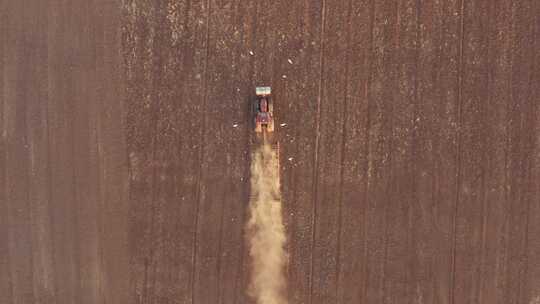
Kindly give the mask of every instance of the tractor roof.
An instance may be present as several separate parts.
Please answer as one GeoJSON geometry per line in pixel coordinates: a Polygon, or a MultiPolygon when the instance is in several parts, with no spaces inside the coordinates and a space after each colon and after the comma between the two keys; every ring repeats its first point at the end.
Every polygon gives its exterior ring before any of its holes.
{"type": "Polygon", "coordinates": [[[271,87],[256,87],[256,95],[261,96],[270,95],[271,93],[271,87]]]}

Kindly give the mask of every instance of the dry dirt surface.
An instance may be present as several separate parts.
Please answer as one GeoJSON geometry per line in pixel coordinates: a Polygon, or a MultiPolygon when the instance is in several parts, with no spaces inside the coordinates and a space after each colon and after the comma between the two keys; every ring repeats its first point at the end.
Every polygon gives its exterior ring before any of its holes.
{"type": "Polygon", "coordinates": [[[348,303],[383,304],[539,304],[540,295],[540,2],[536,0],[284,0],[262,1],[238,0],[47,0],[1,0],[0,11],[0,304],[50,303],[151,303],[230,304],[254,303],[246,294],[251,269],[244,234],[248,215],[250,158],[252,135],[250,107],[255,85],[271,85],[275,98],[283,211],[287,240],[287,299],[290,304],[348,303]]]}

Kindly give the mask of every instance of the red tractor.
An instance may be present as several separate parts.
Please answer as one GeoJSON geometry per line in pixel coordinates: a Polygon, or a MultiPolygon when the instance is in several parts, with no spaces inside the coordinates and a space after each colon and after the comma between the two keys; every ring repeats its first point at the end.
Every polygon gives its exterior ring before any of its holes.
{"type": "Polygon", "coordinates": [[[254,104],[255,120],[255,133],[265,133],[274,132],[273,104],[271,97],[271,87],[256,87],[256,99],[254,104]]]}

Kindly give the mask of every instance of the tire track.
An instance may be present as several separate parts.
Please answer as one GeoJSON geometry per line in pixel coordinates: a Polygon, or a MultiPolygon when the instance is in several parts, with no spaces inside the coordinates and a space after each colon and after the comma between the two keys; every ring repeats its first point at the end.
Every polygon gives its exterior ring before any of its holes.
{"type": "Polygon", "coordinates": [[[23,16],[7,21],[8,27],[12,29],[8,34],[9,47],[5,56],[6,61],[4,69],[8,71],[16,71],[21,73],[6,73],[4,85],[5,126],[3,137],[5,141],[5,162],[6,182],[4,190],[6,197],[6,215],[8,247],[7,253],[9,262],[7,269],[9,273],[12,298],[13,303],[33,302],[35,298],[33,282],[35,266],[32,260],[32,253],[33,245],[31,236],[33,220],[31,212],[29,186],[30,188],[30,148],[28,118],[30,112],[28,104],[36,85],[33,67],[36,59],[30,50],[30,46],[25,42],[31,40],[34,29],[33,23],[28,25],[30,18],[35,17],[34,12],[30,9],[26,10],[20,2],[9,7],[7,11],[14,15],[23,16]]]}
{"type": "MultiPolygon", "coordinates": [[[[286,268],[288,281],[287,298],[289,303],[309,301],[309,279],[301,278],[302,273],[309,272],[309,266],[305,267],[306,262],[310,263],[309,258],[310,253],[304,253],[302,249],[304,241],[303,224],[306,220],[302,217],[306,199],[302,192],[305,179],[301,178],[303,171],[308,171],[302,147],[311,146],[310,142],[303,141],[308,137],[303,134],[301,124],[296,124],[294,120],[302,121],[307,119],[302,109],[306,104],[301,102],[305,95],[300,83],[305,80],[308,73],[306,58],[311,55],[299,53],[287,48],[282,55],[297,59],[298,64],[292,66],[291,73],[298,75],[291,83],[287,82],[283,89],[286,93],[282,95],[284,99],[292,100],[287,105],[290,111],[284,111],[281,115],[283,121],[289,121],[290,138],[281,141],[280,154],[284,155],[290,151],[291,157],[299,161],[286,165],[282,170],[287,173],[283,178],[283,185],[287,185],[283,190],[284,212],[288,213],[285,218],[285,222],[288,240],[287,244],[288,260],[286,268]]],[[[285,24],[282,29],[289,34],[282,39],[285,46],[294,45],[299,45],[302,52],[304,48],[300,43],[301,39],[307,36],[303,24],[311,24],[309,17],[303,16],[295,20],[295,15],[306,9],[308,1],[295,2],[287,14],[280,14],[285,18],[276,20],[280,24],[285,24]]],[[[285,1],[279,1],[278,12],[281,8],[285,11],[289,4],[285,1]]],[[[308,31],[310,26],[306,26],[308,31]]]]}
{"type": "Polygon", "coordinates": [[[527,148],[526,132],[528,127],[528,116],[526,103],[529,78],[532,72],[528,55],[530,43],[527,39],[531,29],[527,17],[531,10],[525,3],[518,3],[512,8],[514,23],[512,27],[513,33],[511,40],[514,47],[511,56],[511,83],[509,104],[510,108],[509,123],[509,151],[510,155],[508,172],[509,176],[509,183],[508,188],[510,209],[509,216],[509,236],[507,242],[509,252],[506,263],[507,283],[506,288],[508,289],[506,295],[507,302],[516,302],[520,300],[522,284],[519,280],[523,278],[523,273],[525,269],[524,256],[526,240],[524,232],[527,228],[526,222],[523,218],[527,209],[527,205],[524,201],[527,195],[524,184],[531,169],[527,164],[528,160],[531,156],[527,148]]]}
{"type": "MultiPolygon", "coordinates": [[[[94,169],[95,175],[94,180],[96,184],[95,189],[95,200],[98,202],[95,211],[95,224],[96,240],[95,251],[96,255],[95,284],[95,299],[99,302],[108,302],[104,291],[105,287],[104,283],[105,279],[101,269],[106,269],[103,248],[105,247],[103,242],[105,228],[103,227],[104,217],[101,207],[105,205],[104,202],[105,198],[103,194],[102,179],[101,171],[104,166],[100,157],[103,153],[102,147],[100,143],[102,141],[101,136],[101,103],[99,102],[90,107],[92,120],[94,127],[91,131],[91,137],[89,145],[94,147],[93,149],[95,160],[94,169]]],[[[99,44],[101,42],[99,36],[104,27],[103,11],[99,9],[100,5],[99,1],[90,1],[88,7],[91,16],[87,22],[91,24],[91,20],[97,19],[96,28],[90,28],[90,37],[88,41],[88,48],[93,43],[99,44]]],[[[102,59],[96,50],[92,50],[92,55],[95,59],[95,64],[92,68],[92,73],[90,80],[94,86],[91,94],[88,100],[103,100],[103,96],[99,93],[99,65],[102,59]]]]}
{"type": "Polygon", "coordinates": [[[458,76],[457,83],[458,89],[457,112],[458,116],[457,137],[457,158],[456,165],[457,163],[456,184],[456,195],[452,223],[452,254],[450,287],[449,289],[450,293],[449,298],[451,304],[454,304],[454,294],[456,270],[456,230],[458,211],[460,187],[461,187],[461,145],[462,121],[462,101],[463,71],[463,50],[464,38],[465,0],[460,0],[460,31],[459,35],[460,39],[458,66],[458,76]]]}
{"type": "Polygon", "coordinates": [[[51,204],[47,190],[48,162],[48,144],[46,119],[48,98],[47,87],[48,77],[47,73],[46,52],[48,47],[47,40],[47,31],[41,29],[47,29],[47,10],[44,4],[40,3],[35,8],[25,10],[34,20],[27,26],[31,31],[31,36],[35,43],[33,52],[27,59],[32,67],[30,79],[26,79],[31,88],[28,93],[26,118],[28,128],[26,133],[29,155],[28,159],[29,165],[29,178],[27,188],[29,195],[30,237],[31,255],[33,271],[32,281],[34,297],[43,301],[54,301],[54,295],[53,271],[51,249],[51,236],[49,212],[51,204]],[[45,285],[39,282],[46,282],[45,285]]]}
{"type": "MultiPolygon", "coordinates": [[[[414,65],[413,100],[413,105],[411,121],[412,121],[411,144],[411,161],[412,165],[411,172],[411,201],[413,204],[420,201],[418,195],[418,184],[416,172],[418,171],[419,156],[418,150],[419,124],[418,122],[420,118],[418,111],[420,101],[419,100],[419,83],[418,79],[420,74],[419,70],[420,52],[420,47],[422,39],[421,34],[420,17],[421,19],[421,0],[416,0],[414,9],[415,35],[414,42],[415,46],[414,51],[414,65]]],[[[416,291],[412,289],[413,284],[410,283],[415,279],[414,275],[416,271],[416,266],[414,262],[414,234],[413,215],[414,211],[412,206],[407,206],[407,223],[408,227],[407,238],[408,236],[407,244],[408,260],[407,264],[410,270],[406,277],[409,286],[407,291],[410,299],[417,298],[415,297],[416,291]]],[[[422,300],[422,293],[418,297],[422,300]]]]}
{"type": "Polygon", "coordinates": [[[130,275],[135,278],[131,284],[133,291],[129,301],[141,303],[147,303],[149,272],[149,257],[153,256],[154,247],[152,243],[153,221],[154,206],[152,205],[155,200],[154,187],[155,166],[154,155],[155,114],[156,110],[149,97],[152,93],[152,73],[153,69],[152,41],[154,34],[152,21],[154,17],[151,10],[143,4],[132,2],[130,7],[125,7],[132,16],[132,22],[131,37],[125,40],[123,45],[127,50],[128,55],[124,55],[127,71],[127,99],[129,103],[126,116],[128,127],[126,132],[128,165],[129,171],[129,197],[130,215],[129,236],[130,248],[135,248],[130,256],[130,275]],[[134,222],[139,224],[135,227],[130,224],[134,222]],[[144,177],[140,176],[139,171],[143,173],[144,177]]]}
{"type": "MultiPolygon", "coordinates": [[[[365,200],[362,222],[363,220],[363,240],[364,240],[362,273],[367,277],[368,265],[368,228],[368,221],[367,214],[369,210],[370,177],[370,166],[371,144],[370,136],[371,122],[371,88],[373,64],[373,60],[372,60],[374,48],[373,44],[374,38],[375,8],[375,0],[371,0],[370,5],[370,18],[369,41],[369,50],[368,54],[365,58],[366,62],[363,64],[368,67],[368,75],[365,90],[365,98],[367,103],[366,128],[366,142],[364,155],[366,156],[364,176],[365,176],[365,186],[364,184],[365,193],[364,202],[365,200]]],[[[367,301],[368,285],[367,287],[368,281],[365,277],[362,282],[362,293],[361,302],[364,303],[367,301]]]]}
{"type": "Polygon", "coordinates": [[[490,53],[487,64],[489,76],[486,86],[490,88],[488,94],[489,101],[485,114],[486,126],[490,127],[487,132],[487,137],[485,150],[487,159],[485,168],[486,186],[486,199],[489,204],[487,210],[489,215],[486,219],[486,230],[485,235],[486,241],[484,255],[484,267],[482,274],[481,292],[479,296],[479,301],[490,303],[504,303],[504,265],[506,245],[505,240],[505,219],[508,213],[506,209],[508,205],[505,197],[506,185],[506,172],[505,155],[507,148],[506,139],[508,135],[506,124],[508,114],[506,113],[507,102],[509,98],[508,89],[509,85],[508,78],[508,55],[510,47],[508,36],[511,22],[508,8],[513,4],[497,1],[492,4],[489,34],[490,53]]]}
{"type": "Polygon", "coordinates": [[[74,106],[70,103],[71,97],[77,95],[79,77],[77,73],[81,66],[80,47],[72,47],[67,41],[79,42],[81,26],[76,22],[77,18],[69,18],[75,5],[69,2],[61,9],[55,10],[57,2],[49,12],[49,20],[54,20],[54,23],[49,23],[49,44],[48,53],[49,93],[54,101],[50,109],[51,135],[52,143],[51,164],[53,189],[51,199],[53,246],[58,249],[53,259],[58,281],[56,292],[58,302],[72,301],[79,302],[79,298],[77,285],[80,280],[79,258],[77,244],[78,221],[76,217],[78,201],[76,195],[77,191],[74,179],[74,168],[77,164],[77,160],[73,152],[74,139],[72,129],[76,127],[73,124],[74,106]]]}
{"type": "MultiPolygon", "coordinates": [[[[533,134],[540,134],[540,112],[540,108],[538,103],[534,101],[534,96],[538,96],[538,92],[539,72],[539,55],[532,53],[533,61],[532,65],[533,69],[530,76],[529,83],[529,102],[531,107],[532,127],[530,130],[534,130],[537,132],[531,132],[531,148],[532,158],[531,163],[532,175],[529,179],[529,192],[532,196],[529,200],[534,200],[538,196],[540,187],[538,182],[539,178],[540,160],[539,140],[533,134]]],[[[527,235],[529,250],[526,252],[527,258],[525,281],[527,282],[526,301],[540,300],[540,290],[538,287],[538,275],[536,275],[540,269],[538,262],[538,256],[539,248],[537,238],[534,238],[535,233],[538,233],[538,224],[528,227],[527,235]]],[[[540,16],[540,6],[537,1],[530,1],[535,4],[532,9],[533,15],[533,23],[535,20],[537,24],[533,24],[533,35],[534,45],[533,50],[538,50],[538,45],[540,18],[534,16],[540,16]]],[[[528,211],[527,214],[533,217],[532,221],[528,217],[529,223],[538,223],[538,204],[532,205],[532,212],[528,211]]]]}
{"type": "Polygon", "coordinates": [[[309,296],[309,304],[313,304],[313,255],[315,244],[316,228],[315,224],[317,219],[317,187],[319,171],[319,152],[320,132],[321,110],[321,103],[323,83],[324,61],[324,34],[326,10],[326,0],[322,0],[321,17],[321,30],[319,36],[320,45],[319,56],[319,62],[320,66],[319,75],[319,86],[317,96],[317,110],[315,136],[315,154],[313,158],[313,172],[312,179],[313,183],[312,190],[313,196],[311,216],[311,256],[310,263],[309,296]]]}
{"type": "MultiPolygon", "coordinates": [[[[4,77],[6,66],[5,59],[7,35],[7,25],[9,16],[7,13],[7,1],[3,1],[0,5],[0,95],[0,135],[2,139],[0,142],[0,228],[0,267],[8,270],[11,264],[9,254],[9,245],[11,242],[9,237],[7,219],[7,197],[6,193],[7,185],[7,162],[6,127],[6,123],[7,117],[6,112],[5,75],[4,77]]],[[[4,275],[0,275],[0,301],[9,304],[13,304],[13,294],[11,284],[11,275],[9,269],[4,275]]]]}
{"type": "MultiPolygon", "coordinates": [[[[504,197],[506,205],[505,207],[504,230],[505,239],[504,258],[505,262],[504,267],[505,276],[503,285],[507,288],[509,275],[508,272],[508,258],[510,254],[510,248],[509,235],[511,230],[510,225],[511,221],[510,214],[512,214],[511,192],[508,186],[511,179],[510,177],[511,173],[510,171],[511,159],[510,157],[512,144],[511,135],[512,126],[510,117],[512,113],[511,109],[511,105],[513,102],[513,97],[510,93],[510,98],[506,102],[506,110],[505,108],[506,120],[505,130],[507,136],[505,142],[505,150],[504,179],[504,197]]],[[[510,7],[511,13],[511,26],[512,33],[509,38],[513,43],[513,37],[515,26],[516,12],[514,1],[510,7]]],[[[509,88],[513,85],[514,74],[513,53],[509,55],[510,59],[509,88]]],[[[504,292],[503,297],[504,304],[509,302],[509,294],[504,292]]]]}
{"type": "MultiPolygon", "coordinates": [[[[481,199],[482,203],[481,236],[481,255],[479,267],[478,288],[477,295],[478,303],[483,303],[483,297],[484,295],[483,290],[485,274],[485,269],[487,245],[487,238],[488,210],[488,203],[486,191],[486,177],[485,177],[487,169],[487,155],[484,154],[482,165],[481,180],[482,178],[482,190],[481,199]]],[[[487,22],[487,39],[487,44],[485,57],[487,61],[486,74],[487,107],[491,106],[492,95],[490,90],[492,79],[492,70],[490,67],[492,64],[490,55],[491,41],[491,25],[492,1],[488,2],[487,15],[488,15],[487,22]]],[[[487,118],[484,118],[483,124],[484,130],[488,130],[487,118]]],[[[485,106],[481,108],[482,113],[486,116],[488,115],[485,106]]],[[[488,143],[485,139],[484,146],[484,152],[488,143]]],[[[488,139],[488,134],[483,137],[488,139]]]]}
{"type": "Polygon", "coordinates": [[[340,285],[341,253],[341,240],[342,226],[343,190],[344,170],[345,158],[346,136],[347,111],[348,109],[349,68],[350,56],[351,28],[352,24],[351,20],[352,12],[352,0],[348,0],[347,30],[347,47],[345,63],[346,63],[345,72],[345,82],[344,101],[342,115],[341,119],[343,120],[341,128],[342,138],[341,137],[340,169],[339,195],[338,204],[338,218],[337,239],[336,262],[336,286],[335,297],[337,300],[336,304],[340,304],[339,289],[340,285]]]}
{"type": "MultiPolygon", "coordinates": [[[[80,206],[81,202],[80,195],[81,190],[78,184],[81,177],[77,169],[80,161],[76,152],[76,146],[78,139],[75,130],[77,126],[77,119],[76,115],[77,109],[77,103],[69,103],[69,96],[81,96],[83,93],[80,86],[77,82],[78,79],[81,82],[78,67],[73,68],[74,62],[68,62],[75,59],[69,59],[64,63],[67,63],[70,69],[67,73],[69,78],[69,82],[67,97],[63,106],[67,111],[66,119],[68,126],[70,141],[68,149],[71,154],[72,165],[69,169],[71,177],[71,195],[74,205],[67,216],[72,218],[70,222],[71,226],[66,228],[72,230],[69,241],[71,245],[74,273],[74,289],[72,293],[73,297],[71,301],[74,303],[81,303],[81,298],[80,291],[77,285],[81,283],[81,257],[80,248],[76,241],[77,236],[74,232],[78,234],[81,220],[79,214],[80,206]]],[[[83,34],[78,24],[70,24],[68,21],[68,26],[73,26],[74,32],[68,32],[68,37],[73,34],[70,38],[80,43],[82,42],[74,36],[83,34]]],[[[73,6],[68,6],[68,13],[77,19],[83,19],[73,8],[73,6]]],[[[80,20],[81,24],[85,21],[80,20]]]]}
{"type": "MultiPolygon", "coordinates": [[[[394,136],[394,123],[395,119],[394,114],[394,96],[392,96],[392,100],[388,116],[390,117],[389,125],[390,135],[388,155],[389,169],[389,192],[384,195],[386,197],[384,211],[384,236],[383,251],[382,282],[381,303],[387,304],[387,297],[391,297],[387,294],[388,266],[388,245],[390,236],[389,227],[390,220],[389,219],[389,210],[392,200],[391,194],[395,189],[395,172],[394,174],[395,165],[393,157],[395,141],[394,136]]],[[[401,14],[400,6],[403,1],[400,0],[395,3],[396,18],[394,32],[395,36],[395,40],[394,42],[396,49],[399,49],[401,40],[399,28],[400,28],[400,12],[401,14]]],[[[390,76],[393,83],[394,84],[393,89],[398,89],[399,85],[397,82],[399,76],[390,76]]],[[[394,52],[391,64],[397,65],[396,55],[394,52]]],[[[389,74],[392,75],[391,71],[389,74]]]]}
{"type": "Polygon", "coordinates": [[[129,212],[129,203],[127,199],[129,195],[127,167],[128,163],[126,133],[126,90],[127,84],[124,77],[124,63],[121,50],[122,46],[121,26],[122,22],[121,4],[100,0],[99,5],[103,14],[98,14],[103,19],[103,24],[96,28],[98,38],[95,43],[101,47],[96,51],[100,58],[97,64],[99,68],[96,74],[99,80],[99,89],[103,91],[104,98],[99,103],[99,122],[98,131],[101,135],[100,147],[103,149],[100,155],[101,185],[104,195],[101,212],[102,220],[101,225],[107,233],[101,235],[103,258],[102,268],[103,282],[102,286],[106,286],[102,292],[106,303],[121,303],[129,301],[129,252],[128,248],[129,212]]]}
{"type": "MultiPolygon", "coordinates": [[[[46,129],[45,127],[46,135],[46,143],[47,157],[46,159],[48,164],[46,172],[47,179],[47,183],[46,187],[47,191],[47,198],[46,198],[49,203],[52,203],[53,191],[53,185],[52,160],[53,162],[52,152],[53,150],[51,142],[51,116],[50,111],[52,104],[50,98],[47,98],[45,102],[46,106],[45,111],[46,129]]],[[[53,275],[56,271],[54,268],[54,258],[57,253],[57,249],[55,245],[54,239],[51,235],[51,250],[50,255],[52,259],[53,275]]],[[[51,298],[56,301],[58,296],[58,283],[56,279],[54,279],[51,286],[52,294],[51,298]]],[[[53,208],[49,206],[48,214],[48,224],[52,232],[54,225],[54,215],[53,208]]],[[[49,76],[47,72],[47,95],[49,95],[51,90],[50,89],[49,76]]],[[[49,43],[49,36],[47,42],[47,48],[50,48],[49,43]]]]}
{"type": "Polygon", "coordinates": [[[277,16],[275,23],[280,26],[276,29],[282,38],[276,39],[278,54],[282,54],[282,58],[276,57],[275,62],[278,67],[274,70],[275,86],[277,92],[285,92],[283,99],[279,96],[280,100],[288,100],[284,107],[278,107],[278,113],[289,125],[283,129],[285,136],[281,141],[280,154],[292,152],[290,161],[283,161],[284,185],[292,183],[295,189],[284,189],[284,194],[286,210],[290,213],[288,230],[290,238],[289,247],[290,251],[289,278],[289,287],[290,301],[308,303],[316,300],[310,299],[310,284],[316,284],[310,281],[311,264],[312,228],[313,221],[312,217],[314,200],[313,193],[314,182],[312,178],[315,170],[313,166],[316,134],[316,112],[319,86],[320,74],[320,43],[322,8],[322,2],[303,1],[293,2],[281,0],[272,15],[277,16]],[[277,72],[285,72],[289,77],[277,80],[281,75],[277,72]],[[280,113],[279,109],[291,109],[280,113]],[[292,59],[293,63],[287,63],[287,59],[292,59]],[[288,13],[279,15],[280,11],[288,13]],[[296,200],[290,203],[292,197],[296,200]]]}
{"type": "Polygon", "coordinates": [[[462,78],[461,97],[461,125],[459,132],[460,181],[456,195],[459,199],[457,203],[456,222],[455,267],[456,271],[454,279],[454,302],[458,303],[478,301],[482,254],[482,233],[484,217],[482,213],[486,191],[486,160],[493,155],[494,148],[487,148],[489,134],[492,128],[485,121],[493,115],[486,114],[488,109],[486,105],[487,95],[486,68],[488,64],[486,54],[486,26],[489,20],[486,6],[488,2],[467,3],[463,15],[464,33],[462,69],[460,73],[462,78]]]}
{"type": "Polygon", "coordinates": [[[313,284],[314,262],[314,258],[313,254],[314,250],[316,233],[316,223],[317,211],[318,191],[317,186],[318,182],[319,160],[320,127],[321,107],[321,100],[323,91],[324,56],[323,58],[325,44],[324,43],[326,6],[326,0],[322,0],[321,19],[320,43],[319,58],[320,67],[319,74],[319,85],[317,99],[316,126],[315,151],[313,163],[312,188],[313,197],[312,206],[312,216],[311,225],[312,229],[311,242],[310,275],[309,284],[309,304],[312,304],[313,296],[313,284]]]}
{"type": "Polygon", "coordinates": [[[151,48],[151,69],[149,94],[151,103],[150,107],[151,123],[150,131],[151,145],[150,151],[151,167],[150,196],[150,216],[149,231],[151,246],[149,249],[149,253],[145,260],[144,281],[142,296],[143,303],[152,303],[155,299],[157,270],[158,260],[156,256],[161,245],[156,243],[156,239],[161,243],[159,230],[156,223],[156,217],[160,217],[160,190],[158,187],[157,175],[158,163],[161,170],[162,162],[156,154],[158,149],[160,134],[161,106],[162,108],[161,84],[163,80],[163,64],[161,46],[163,43],[164,20],[162,3],[158,3],[154,9],[152,19],[155,19],[151,26],[153,30],[150,35],[152,43],[151,48]]]}
{"type": "MultiPolygon", "coordinates": [[[[225,209],[225,203],[223,202],[221,207],[219,224],[218,233],[219,237],[218,246],[218,251],[217,268],[216,266],[217,270],[216,272],[218,276],[217,285],[217,303],[215,304],[221,304],[222,302],[222,298],[223,296],[221,290],[221,281],[222,261],[221,257],[223,249],[223,232],[225,209]]],[[[223,191],[222,197],[226,197],[225,191],[223,191]]],[[[229,176],[229,174],[226,175],[229,176]]]]}
{"type": "Polygon", "coordinates": [[[199,146],[200,151],[199,158],[199,170],[197,176],[197,191],[194,224],[193,244],[192,255],[192,263],[193,271],[190,279],[191,291],[191,303],[195,304],[195,275],[197,271],[197,255],[199,223],[202,188],[202,170],[204,158],[206,123],[207,121],[206,112],[208,93],[208,73],[209,51],[210,30],[211,0],[206,0],[206,4],[207,14],[206,18],[205,59],[205,63],[203,71],[203,76],[204,82],[202,86],[203,92],[204,90],[201,110],[202,114],[202,125],[199,146]]]}
{"type": "MultiPolygon", "coordinates": [[[[531,201],[535,198],[529,197],[531,192],[527,189],[532,189],[535,159],[534,158],[534,152],[537,139],[531,130],[535,130],[535,103],[531,95],[534,87],[533,80],[535,72],[534,68],[536,65],[536,59],[534,51],[537,47],[532,47],[530,56],[526,56],[526,58],[533,57],[533,62],[528,66],[533,68],[529,72],[527,88],[527,99],[529,108],[525,111],[523,120],[529,120],[525,122],[525,128],[522,133],[525,138],[523,145],[522,152],[524,155],[525,168],[522,169],[524,184],[527,184],[522,191],[523,191],[521,203],[526,205],[525,211],[524,246],[522,254],[523,257],[521,262],[522,266],[519,278],[519,288],[517,300],[527,302],[531,296],[526,294],[524,285],[526,284],[529,270],[529,237],[531,210],[531,201]],[[528,136],[525,136],[526,130],[530,130],[528,136]]],[[[533,23],[530,35],[528,42],[535,41],[531,44],[536,46],[536,27],[533,23]]],[[[536,11],[533,6],[527,11],[531,14],[530,18],[534,19],[536,11]]]]}

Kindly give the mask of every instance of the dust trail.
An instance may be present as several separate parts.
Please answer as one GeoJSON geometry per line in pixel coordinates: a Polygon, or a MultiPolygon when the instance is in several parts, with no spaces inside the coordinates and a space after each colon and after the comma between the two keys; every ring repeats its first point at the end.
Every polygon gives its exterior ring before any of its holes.
{"type": "Polygon", "coordinates": [[[270,145],[265,144],[253,153],[251,167],[251,187],[250,218],[247,224],[249,251],[251,259],[251,277],[248,294],[254,298],[257,304],[286,304],[285,292],[286,282],[284,270],[287,259],[285,248],[286,237],[282,217],[279,184],[279,174],[277,154],[270,145]]]}

